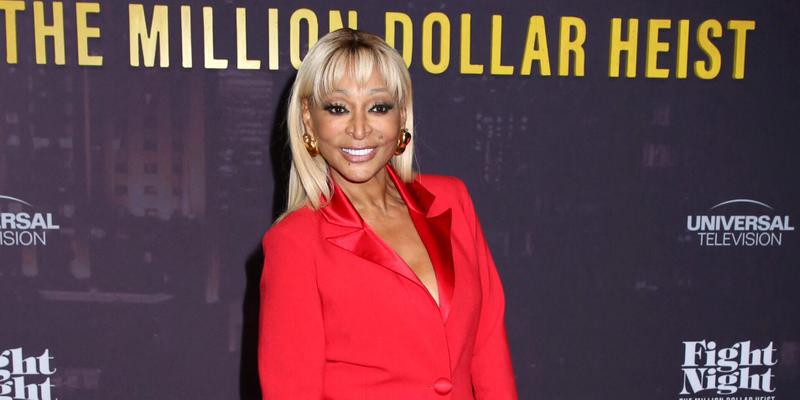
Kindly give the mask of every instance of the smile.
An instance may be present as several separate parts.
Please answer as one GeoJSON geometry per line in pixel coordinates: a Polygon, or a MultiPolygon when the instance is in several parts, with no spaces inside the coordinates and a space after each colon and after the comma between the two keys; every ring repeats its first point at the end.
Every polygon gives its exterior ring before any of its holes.
{"type": "Polygon", "coordinates": [[[358,156],[362,156],[367,155],[371,153],[376,149],[374,148],[342,148],[341,150],[346,153],[351,155],[358,156]]]}
{"type": "Polygon", "coordinates": [[[377,154],[376,147],[364,148],[348,148],[344,147],[340,149],[343,155],[346,160],[352,163],[359,163],[366,162],[370,160],[377,154]]]}

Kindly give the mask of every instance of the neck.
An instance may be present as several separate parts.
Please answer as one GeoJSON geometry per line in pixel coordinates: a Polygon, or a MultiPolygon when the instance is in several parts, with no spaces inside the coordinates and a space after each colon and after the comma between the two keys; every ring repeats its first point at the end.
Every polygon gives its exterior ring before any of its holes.
{"type": "Polygon", "coordinates": [[[364,182],[353,182],[349,181],[343,177],[335,170],[331,169],[331,175],[334,180],[336,185],[341,189],[353,205],[357,211],[361,214],[372,211],[378,211],[382,213],[388,213],[389,209],[400,199],[400,195],[385,168],[381,168],[375,176],[364,182]]]}

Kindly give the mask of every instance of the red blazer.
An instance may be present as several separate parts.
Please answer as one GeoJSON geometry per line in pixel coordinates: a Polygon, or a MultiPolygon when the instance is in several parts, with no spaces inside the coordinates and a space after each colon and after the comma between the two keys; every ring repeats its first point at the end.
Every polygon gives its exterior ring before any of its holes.
{"type": "Polygon", "coordinates": [[[404,184],[388,164],[386,169],[408,207],[409,213],[432,260],[440,294],[440,307],[409,266],[365,224],[345,194],[336,186],[330,203],[318,211],[306,207],[293,212],[269,229],[263,237],[264,264],[261,283],[260,326],[258,361],[261,386],[264,400],[516,400],[517,395],[505,328],[503,288],[465,184],[456,177],[418,174],[413,183],[404,184]]]}

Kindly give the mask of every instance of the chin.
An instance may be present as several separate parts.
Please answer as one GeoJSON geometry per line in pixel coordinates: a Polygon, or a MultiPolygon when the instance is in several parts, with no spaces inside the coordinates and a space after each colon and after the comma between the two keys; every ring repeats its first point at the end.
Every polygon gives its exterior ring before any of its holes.
{"type": "Polygon", "coordinates": [[[386,163],[381,164],[367,163],[369,165],[360,165],[358,166],[344,164],[343,168],[337,168],[336,171],[340,176],[350,182],[357,183],[363,183],[368,181],[373,178],[384,168],[386,163]]]}
{"type": "Polygon", "coordinates": [[[357,183],[363,183],[368,181],[374,177],[376,173],[371,174],[367,173],[361,173],[349,171],[344,173],[340,173],[341,177],[345,179],[350,182],[357,183]]]}

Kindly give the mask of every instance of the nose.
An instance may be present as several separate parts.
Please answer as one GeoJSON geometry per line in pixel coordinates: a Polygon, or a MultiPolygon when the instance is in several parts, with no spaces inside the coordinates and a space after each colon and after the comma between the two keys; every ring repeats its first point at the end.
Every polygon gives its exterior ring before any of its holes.
{"type": "Polygon", "coordinates": [[[351,113],[352,116],[346,129],[346,133],[350,135],[355,139],[361,140],[367,137],[372,131],[372,129],[369,123],[368,118],[367,112],[362,110],[357,110],[351,113]]]}

